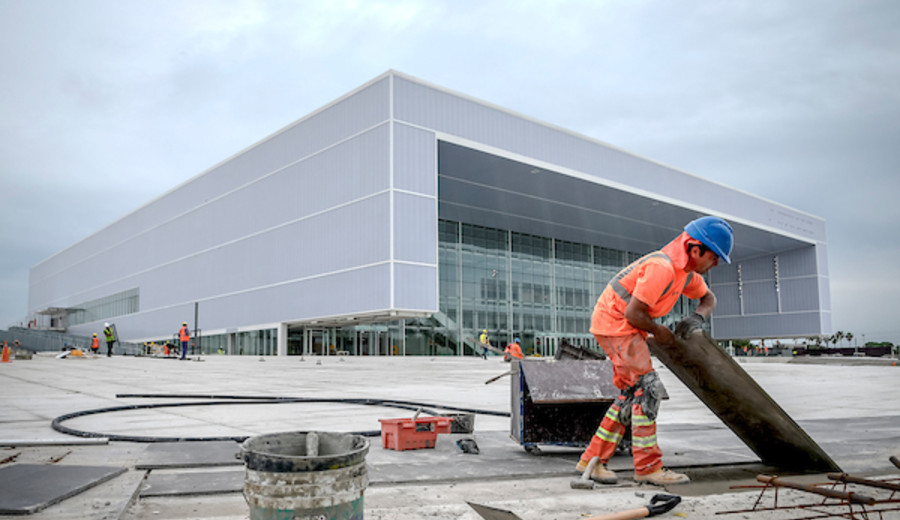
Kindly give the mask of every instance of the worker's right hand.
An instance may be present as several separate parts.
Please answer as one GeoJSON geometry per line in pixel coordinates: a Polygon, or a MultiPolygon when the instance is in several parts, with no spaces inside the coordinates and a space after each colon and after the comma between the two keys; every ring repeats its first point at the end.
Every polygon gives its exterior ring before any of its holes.
{"type": "Polygon", "coordinates": [[[659,324],[654,323],[654,327],[652,332],[655,340],[657,344],[671,346],[675,344],[675,338],[673,332],[669,328],[659,324]]]}
{"type": "Polygon", "coordinates": [[[702,327],[705,320],[704,317],[696,312],[694,312],[685,318],[675,326],[675,334],[683,339],[687,339],[692,332],[697,329],[702,327]]]}

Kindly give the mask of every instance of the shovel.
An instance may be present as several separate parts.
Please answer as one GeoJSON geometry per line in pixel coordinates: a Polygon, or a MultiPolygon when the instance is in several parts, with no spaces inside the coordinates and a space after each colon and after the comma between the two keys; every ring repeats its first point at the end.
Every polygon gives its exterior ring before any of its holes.
{"type": "MultiPolygon", "coordinates": [[[[603,515],[584,518],[581,520],[627,520],[648,517],[658,515],[669,511],[682,501],[680,496],[664,494],[657,494],[652,497],[649,505],[639,508],[613,513],[603,515]]],[[[491,507],[473,503],[467,502],[484,520],[522,520],[520,517],[510,511],[491,507]]]]}
{"type": "Polygon", "coordinates": [[[586,517],[582,520],[627,520],[648,517],[658,515],[669,511],[679,504],[681,500],[680,496],[665,494],[657,494],[652,497],[649,505],[639,508],[597,516],[586,517]]]}

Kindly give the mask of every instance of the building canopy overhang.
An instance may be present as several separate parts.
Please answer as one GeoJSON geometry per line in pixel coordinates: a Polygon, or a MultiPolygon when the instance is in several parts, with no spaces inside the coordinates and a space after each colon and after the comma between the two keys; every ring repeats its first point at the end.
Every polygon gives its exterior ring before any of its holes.
{"type": "MultiPolygon", "coordinates": [[[[439,218],[486,226],[640,253],[655,250],[679,234],[688,222],[707,213],[686,205],[604,183],[599,179],[588,179],[549,168],[507,158],[453,143],[439,141],[439,218]]],[[[731,256],[734,261],[810,246],[816,242],[731,220],[735,233],[735,245],[731,256]]]]}
{"type": "Polygon", "coordinates": [[[81,310],[77,308],[55,307],[48,307],[35,313],[36,315],[59,316],[66,316],[68,313],[81,310]]]}
{"type": "Polygon", "coordinates": [[[421,319],[430,317],[433,314],[429,312],[413,311],[392,311],[367,313],[339,316],[326,316],[296,321],[287,322],[288,327],[293,328],[303,327],[316,328],[334,328],[353,327],[359,325],[366,325],[378,323],[384,323],[403,319],[406,320],[421,319]]]}

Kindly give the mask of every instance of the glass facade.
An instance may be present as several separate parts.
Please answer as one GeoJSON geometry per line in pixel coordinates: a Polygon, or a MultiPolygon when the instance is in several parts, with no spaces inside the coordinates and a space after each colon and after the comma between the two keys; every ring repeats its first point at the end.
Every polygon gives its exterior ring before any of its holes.
{"type": "MultiPolygon", "coordinates": [[[[562,340],[578,346],[599,348],[589,331],[591,314],[597,298],[614,275],[642,254],[450,221],[440,220],[439,225],[439,247],[440,311],[432,321],[432,337],[450,354],[469,355],[475,353],[476,339],[486,329],[492,345],[502,347],[519,337],[524,352],[551,357],[562,340]]],[[[682,298],[662,323],[673,324],[691,310],[689,300],[682,298]]],[[[420,324],[416,335],[427,336],[427,332],[420,324]]],[[[434,350],[423,349],[425,354],[434,355],[434,350]]],[[[407,349],[407,354],[419,354],[407,349]]]]}
{"type": "Polygon", "coordinates": [[[69,309],[66,319],[69,326],[121,316],[138,312],[140,297],[138,288],[135,288],[77,305],[73,309],[69,309]]]}
{"type": "MultiPolygon", "coordinates": [[[[248,331],[210,335],[199,335],[192,331],[191,336],[191,342],[193,346],[189,348],[189,354],[194,355],[198,354],[207,355],[229,354],[234,355],[256,355],[260,356],[277,355],[277,328],[248,331]]],[[[179,353],[181,344],[176,334],[171,337],[157,340],[153,342],[159,345],[167,343],[179,353]]]]}

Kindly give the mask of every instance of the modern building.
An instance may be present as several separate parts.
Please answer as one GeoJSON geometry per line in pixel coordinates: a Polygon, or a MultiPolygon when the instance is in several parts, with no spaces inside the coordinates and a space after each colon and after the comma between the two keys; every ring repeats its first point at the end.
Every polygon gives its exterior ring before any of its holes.
{"type": "MultiPolygon", "coordinates": [[[[581,345],[594,344],[587,329],[593,304],[609,278],[633,259],[668,242],[694,217],[712,213],[733,224],[736,236],[732,265],[720,265],[706,276],[720,303],[710,325],[718,339],[803,337],[831,333],[825,220],[634,155],[599,141],[390,70],[384,74],[191,179],[103,229],[30,269],[29,314],[43,323],[87,335],[114,321],[122,339],[136,342],[171,339],[183,322],[200,329],[204,353],[220,348],[232,354],[470,355],[483,329],[500,346],[519,336],[525,349],[551,356],[562,339],[581,345]]],[[[686,302],[679,303],[677,314],[689,312],[686,302]]]]}

